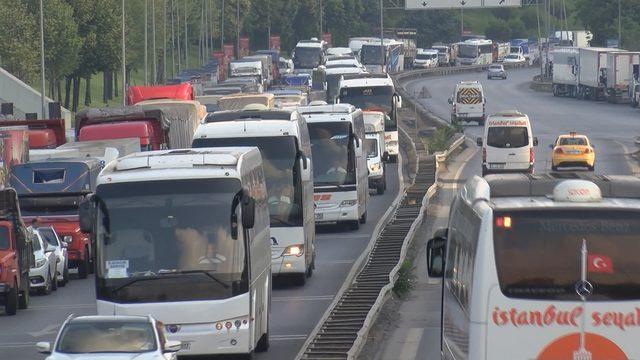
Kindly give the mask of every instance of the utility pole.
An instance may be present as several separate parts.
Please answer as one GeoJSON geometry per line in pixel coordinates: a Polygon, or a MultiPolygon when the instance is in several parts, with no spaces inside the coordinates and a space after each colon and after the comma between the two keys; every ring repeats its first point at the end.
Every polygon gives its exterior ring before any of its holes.
{"type": "Polygon", "coordinates": [[[621,49],[622,49],[621,27],[621,0],[618,0],[618,48],[621,49]]]}
{"type": "Polygon", "coordinates": [[[148,19],[147,21],[148,16],[147,12],[148,8],[148,0],[145,0],[145,4],[144,25],[144,82],[146,86],[148,83],[148,19]]]}
{"type": "Polygon", "coordinates": [[[240,0],[236,0],[237,26],[236,33],[236,59],[240,59],[240,0]]]}
{"type": "Polygon", "coordinates": [[[188,2],[184,1],[184,18],[185,38],[184,44],[185,54],[185,69],[189,69],[188,58],[188,37],[187,16],[187,3],[188,2]]]}
{"type": "Polygon", "coordinates": [[[162,78],[164,83],[166,83],[167,77],[167,53],[166,49],[167,45],[166,33],[167,27],[167,15],[166,17],[167,9],[167,0],[163,0],[163,78],[162,78]]]}
{"type": "Polygon", "coordinates": [[[320,20],[319,18],[320,26],[320,35],[319,39],[322,39],[323,31],[323,0],[319,0],[320,2],[320,20]]]}
{"type": "Polygon", "coordinates": [[[123,106],[126,106],[126,56],[125,33],[125,0],[122,0],[122,41],[121,45],[122,53],[122,90],[123,106]]]}
{"type": "Polygon", "coordinates": [[[152,74],[153,84],[157,84],[157,62],[156,41],[156,37],[155,14],[155,0],[151,0],[152,2],[152,49],[153,55],[152,53],[153,58],[152,60],[153,66],[153,70],[152,74]]]}
{"type": "Polygon", "coordinates": [[[383,19],[384,11],[384,0],[380,0],[379,4],[380,6],[380,37],[381,41],[380,45],[381,51],[380,49],[381,55],[381,68],[383,73],[385,73],[385,59],[384,38],[384,17],[383,19]]]}
{"type": "Polygon", "coordinates": [[[221,22],[221,49],[223,52],[224,48],[225,24],[225,0],[222,0],[221,22]]]}
{"type": "Polygon", "coordinates": [[[268,31],[267,48],[270,49],[271,30],[271,21],[270,12],[271,14],[270,0],[267,0],[267,9],[268,27],[268,31]]]}
{"type": "Polygon", "coordinates": [[[175,78],[175,65],[176,67],[175,58],[175,49],[176,51],[175,42],[174,20],[174,0],[171,0],[171,31],[172,49],[171,53],[172,57],[172,66],[171,70],[172,78],[175,78]]]}
{"type": "Polygon", "coordinates": [[[540,59],[540,75],[542,78],[543,74],[543,70],[544,68],[542,60],[541,62],[542,57],[542,53],[541,34],[540,11],[539,7],[540,3],[540,0],[536,0],[536,11],[538,30],[538,55],[540,59]]]}
{"type": "Polygon", "coordinates": [[[181,60],[182,55],[180,41],[180,33],[179,35],[180,27],[180,20],[179,7],[180,9],[179,3],[177,3],[175,8],[176,14],[176,20],[177,34],[176,39],[177,45],[177,49],[178,71],[178,75],[182,69],[181,60]]]}
{"type": "Polygon", "coordinates": [[[460,27],[460,31],[461,41],[464,34],[464,9],[465,8],[461,7],[461,18],[460,27]]]}
{"type": "Polygon", "coordinates": [[[552,0],[546,0],[547,4],[547,26],[546,45],[545,66],[546,70],[545,71],[545,75],[548,76],[549,74],[549,51],[550,43],[549,38],[550,40],[551,26],[551,6],[550,1],[552,0]]]}
{"type": "Polygon", "coordinates": [[[43,4],[43,0],[40,0],[39,4],[40,10],[40,43],[41,57],[40,61],[41,69],[41,119],[47,119],[46,112],[45,89],[45,73],[44,40],[44,25],[43,4]]]}

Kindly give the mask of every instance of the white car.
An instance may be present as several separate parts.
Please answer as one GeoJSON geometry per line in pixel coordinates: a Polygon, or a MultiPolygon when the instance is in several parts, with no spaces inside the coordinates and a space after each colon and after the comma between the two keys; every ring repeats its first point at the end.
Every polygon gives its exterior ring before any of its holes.
{"type": "Polygon", "coordinates": [[[526,63],[526,59],[523,55],[514,53],[508,55],[504,58],[503,63],[520,64],[522,64],[526,63]]]}
{"type": "Polygon", "coordinates": [[[57,271],[57,258],[55,253],[55,249],[53,246],[49,246],[47,241],[35,230],[32,244],[35,261],[29,271],[30,289],[32,290],[36,290],[41,294],[46,295],[50,294],[52,290],[57,290],[58,284],[56,273],[57,271]]]}
{"type": "Polygon", "coordinates": [[[163,324],[148,316],[89,316],[75,317],[71,315],[63,324],[52,349],[50,342],[37,342],[36,347],[40,353],[49,354],[46,360],[98,359],[121,360],[129,359],[144,360],[175,360],[182,345],[180,341],[167,341],[164,335],[163,324]]]}
{"type": "Polygon", "coordinates": [[[59,286],[64,287],[68,283],[69,279],[68,254],[67,249],[68,243],[60,239],[60,238],[56,232],[52,227],[41,227],[36,230],[48,244],[48,246],[53,247],[57,260],[57,264],[56,275],[59,286]]]}

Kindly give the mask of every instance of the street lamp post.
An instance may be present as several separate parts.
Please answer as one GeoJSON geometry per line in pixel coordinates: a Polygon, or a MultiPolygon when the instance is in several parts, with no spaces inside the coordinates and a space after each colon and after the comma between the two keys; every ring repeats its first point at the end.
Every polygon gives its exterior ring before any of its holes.
{"type": "Polygon", "coordinates": [[[383,17],[384,13],[383,0],[380,0],[380,34],[381,44],[380,42],[381,50],[381,59],[382,71],[384,74],[385,70],[385,59],[384,38],[384,19],[383,17]]]}
{"type": "Polygon", "coordinates": [[[40,10],[40,36],[41,64],[41,115],[42,119],[46,119],[46,113],[45,90],[45,71],[44,48],[44,27],[43,4],[43,0],[40,0],[39,4],[40,10]]]}
{"type": "Polygon", "coordinates": [[[240,0],[236,0],[237,23],[237,27],[236,32],[237,32],[236,45],[236,59],[240,59],[240,0]]]}
{"type": "Polygon", "coordinates": [[[144,81],[145,85],[148,85],[148,19],[148,0],[145,0],[145,4],[144,25],[144,76],[144,81]]]}
{"type": "Polygon", "coordinates": [[[121,27],[122,34],[121,41],[122,41],[121,45],[122,55],[122,88],[123,106],[126,106],[126,56],[125,33],[125,0],[122,0],[122,29],[121,27]]]}
{"type": "Polygon", "coordinates": [[[153,66],[152,73],[152,78],[153,84],[157,84],[157,63],[156,40],[156,35],[155,12],[155,0],[152,0],[151,6],[152,12],[152,62],[153,66]]]}
{"type": "Polygon", "coordinates": [[[621,29],[621,0],[618,0],[618,48],[620,49],[622,48],[621,29]]]}

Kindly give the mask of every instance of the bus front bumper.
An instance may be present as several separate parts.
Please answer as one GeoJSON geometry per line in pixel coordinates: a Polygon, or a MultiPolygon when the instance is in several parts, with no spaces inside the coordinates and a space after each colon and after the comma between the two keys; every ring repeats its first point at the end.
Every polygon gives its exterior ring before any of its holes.
{"type": "Polygon", "coordinates": [[[315,211],[315,220],[316,224],[331,223],[346,221],[352,221],[359,220],[358,207],[357,202],[356,204],[348,206],[330,205],[332,206],[323,207],[319,204],[315,211]]]}

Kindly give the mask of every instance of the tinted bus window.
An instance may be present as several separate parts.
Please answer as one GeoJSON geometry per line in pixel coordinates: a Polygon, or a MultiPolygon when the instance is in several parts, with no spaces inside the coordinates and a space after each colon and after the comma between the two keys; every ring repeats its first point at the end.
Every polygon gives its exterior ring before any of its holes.
{"type": "Polygon", "coordinates": [[[581,248],[584,238],[588,249],[587,273],[588,281],[594,285],[594,292],[587,300],[592,301],[631,300],[640,299],[640,263],[637,258],[640,251],[640,211],[626,211],[586,209],[574,209],[570,210],[521,211],[507,212],[495,215],[494,238],[496,263],[501,290],[508,297],[514,298],[580,301],[574,286],[581,278],[581,248]],[[510,222],[510,228],[504,226],[510,222]],[[510,221],[504,220],[505,215],[510,221]]]}
{"type": "Polygon", "coordinates": [[[517,148],[527,146],[529,142],[528,137],[528,131],[526,127],[491,127],[488,129],[487,142],[487,146],[499,148],[517,148]]]}

